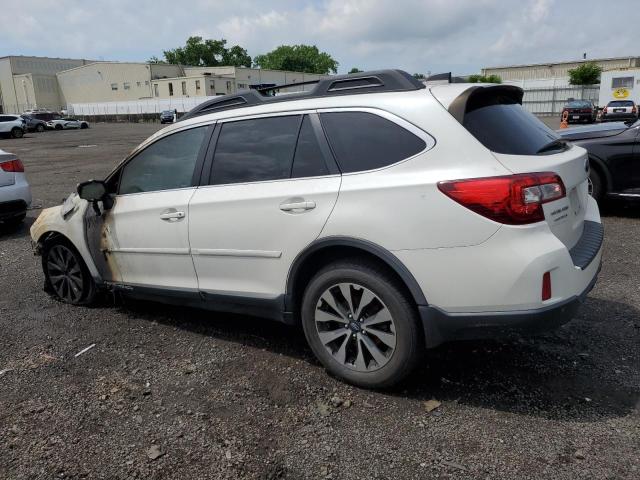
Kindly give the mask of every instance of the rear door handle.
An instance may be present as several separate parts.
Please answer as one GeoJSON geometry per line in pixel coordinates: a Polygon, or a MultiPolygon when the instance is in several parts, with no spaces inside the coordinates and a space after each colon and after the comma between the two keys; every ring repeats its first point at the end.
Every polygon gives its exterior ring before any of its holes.
{"type": "Polygon", "coordinates": [[[181,211],[177,211],[176,209],[170,209],[166,210],[160,214],[160,219],[167,221],[173,222],[176,221],[185,217],[185,212],[181,211]]]}
{"type": "Polygon", "coordinates": [[[286,212],[305,211],[314,209],[316,207],[316,203],[313,201],[300,201],[296,202],[284,203],[280,204],[280,209],[286,212]]]}

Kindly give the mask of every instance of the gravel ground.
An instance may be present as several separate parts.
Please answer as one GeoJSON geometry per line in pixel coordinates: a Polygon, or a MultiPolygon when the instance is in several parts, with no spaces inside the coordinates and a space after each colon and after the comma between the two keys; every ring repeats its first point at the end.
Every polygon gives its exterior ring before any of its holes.
{"type": "MultiPolygon", "coordinates": [[[[23,227],[0,237],[0,479],[104,478],[187,479],[424,479],[428,478],[575,479],[639,479],[640,471],[640,214],[637,206],[614,205],[605,214],[606,239],[603,268],[598,283],[575,320],[555,332],[533,338],[461,343],[443,346],[429,353],[421,369],[399,390],[383,393],[360,390],[330,378],[313,358],[299,330],[265,320],[129,301],[92,308],[72,307],[58,303],[44,292],[39,260],[31,254],[28,230],[39,210],[31,211],[23,227]],[[76,358],[75,354],[94,344],[92,348],[76,358]]],[[[103,177],[122,156],[160,126],[132,124],[97,124],[90,130],[31,134],[21,140],[0,140],[0,148],[20,154],[33,187],[34,205],[56,205],[81,180],[103,177]]]]}

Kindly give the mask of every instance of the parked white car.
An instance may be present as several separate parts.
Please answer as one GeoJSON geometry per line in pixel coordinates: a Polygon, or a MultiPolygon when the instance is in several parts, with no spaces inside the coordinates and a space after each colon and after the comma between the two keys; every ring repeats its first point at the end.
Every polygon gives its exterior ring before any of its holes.
{"type": "Polygon", "coordinates": [[[424,350],[450,340],[553,328],[570,319],[595,282],[600,265],[603,231],[596,202],[588,194],[588,162],[585,150],[566,143],[521,106],[523,91],[514,86],[471,84],[439,85],[429,89],[404,72],[392,70],[338,76],[320,80],[312,91],[276,97],[253,91],[212,99],[146,140],[103,181],[87,181],[61,206],[44,210],[30,230],[52,294],[71,304],[90,304],[101,289],[178,304],[253,314],[302,326],[312,351],[329,371],[353,384],[382,388],[396,383],[412,370],[424,350]]]}
{"type": "Polygon", "coordinates": [[[71,118],[63,118],[59,119],[54,119],[47,122],[47,128],[52,129],[58,130],[67,129],[85,129],[89,128],[89,123],[85,121],[71,118]]]}
{"type": "Polygon", "coordinates": [[[27,210],[30,205],[32,200],[30,187],[26,179],[24,172],[24,167],[21,161],[16,155],[0,150],[0,223],[11,226],[19,224],[25,218],[27,210]]]}
{"type": "Polygon", "coordinates": [[[0,114],[0,135],[5,136],[9,136],[13,138],[22,138],[26,132],[27,128],[26,121],[17,115],[0,114]]]}

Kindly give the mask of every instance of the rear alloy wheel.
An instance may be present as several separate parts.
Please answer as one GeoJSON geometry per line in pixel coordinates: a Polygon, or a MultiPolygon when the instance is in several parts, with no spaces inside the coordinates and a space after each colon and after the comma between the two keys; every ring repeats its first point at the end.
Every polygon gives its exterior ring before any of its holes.
{"type": "Polygon", "coordinates": [[[318,359],[331,373],[359,386],[370,388],[382,388],[391,386],[399,382],[412,371],[423,349],[415,310],[394,279],[374,265],[344,262],[332,265],[317,274],[311,281],[304,295],[302,309],[303,326],[307,340],[318,359]]]}
{"type": "Polygon", "coordinates": [[[36,127],[36,132],[40,133],[44,132],[45,128],[44,125],[40,124],[39,123],[36,127]]]}
{"type": "Polygon", "coordinates": [[[56,130],[62,130],[63,128],[63,126],[59,124],[56,124],[55,127],[56,130]]]}
{"type": "Polygon", "coordinates": [[[43,265],[47,284],[55,295],[63,302],[77,305],[91,303],[95,296],[95,288],[93,280],[79,254],[69,246],[64,243],[54,243],[53,245],[47,246],[43,254],[43,265]]]}
{"type": "Polygon", "coordinates": [[[11,130],[11,134],[12,138],[21,138],[24,136],[24,132],[22,129],[18,128],[14,128],[11,130]]]}

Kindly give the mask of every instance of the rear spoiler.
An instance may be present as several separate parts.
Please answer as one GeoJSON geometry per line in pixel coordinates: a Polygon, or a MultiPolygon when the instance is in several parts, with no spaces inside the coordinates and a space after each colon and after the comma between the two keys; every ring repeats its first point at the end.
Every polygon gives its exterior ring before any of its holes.
{"type": "Polygon", "coordinates": [[[510,85],[478,85],[469,88],[453,100],[448,109],[451,114],[459,123],[463,124],[464,116],[467,111],[472,110],[480,104],[488,101],[488,97],[501,97],[506,100],[520,104],[522,104],[522,101],[524,92],[522,88],[510,85]]]}

